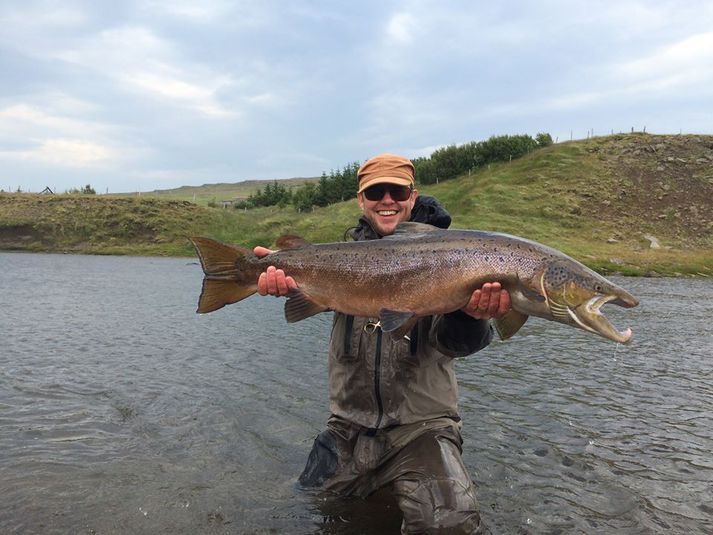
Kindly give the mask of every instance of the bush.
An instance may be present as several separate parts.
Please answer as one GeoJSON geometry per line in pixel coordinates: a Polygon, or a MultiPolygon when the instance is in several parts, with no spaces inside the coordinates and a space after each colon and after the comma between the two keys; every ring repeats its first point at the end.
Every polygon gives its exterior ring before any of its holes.
{"type": "Polygon", "coordinates": [[[67,192],[65,193],[72,194],[96,195],[96,191],[94,189],[89,183],[81,189],[73,188],[69,190],[65,191],[67,192]]]}
{"type": "Polygon", "coordinates": [[[553,140],[550,134],[548,133],[538,133],[535,138],[536,143],[537,142],[538,147],[544,147],[549,146],[553,144],[553,140]]]}
{"type": "Polygon", "coordinates": [[[459,146],[453,145],[438,149],[428,158],[418,158],[413,161],[416,171],[416,176],[419,182],[425,184],[430,184],[445,180],[451,179],[484,165],[495,162],[508,161],[521,157],[539,147],[552,143],[551,135],[542,133],[537,135],[537,141],[528,135],[514,135],[494,136],[485,141],[468,143],[459,146]]]}

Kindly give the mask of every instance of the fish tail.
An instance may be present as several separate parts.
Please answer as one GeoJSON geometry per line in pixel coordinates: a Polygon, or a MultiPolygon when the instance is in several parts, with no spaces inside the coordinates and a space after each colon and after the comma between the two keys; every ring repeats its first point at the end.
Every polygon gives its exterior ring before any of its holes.
{"type": "Polygon", "coordinates": [[[197,310],[198,313],[208,313],[246,298],[257,291],[257,274],[251,272],[256,270],[245,269],[249,258],[254,257],[252,251],[242,247],[224,244],[208,238],[194,237],[190,239],[197,251],[205,276],[197,310]]]}

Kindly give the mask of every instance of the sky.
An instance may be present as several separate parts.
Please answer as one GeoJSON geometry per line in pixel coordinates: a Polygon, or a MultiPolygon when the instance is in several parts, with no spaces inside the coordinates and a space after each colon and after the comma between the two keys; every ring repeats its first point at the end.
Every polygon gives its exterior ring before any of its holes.
{"type": "Polygon", "coordinates": [[[342,0],[282,1],[172,0],[75,1],[3,0],[0,4],[0,190],[38,192],[48,186],[59,193],[89,184],[99,193],[134,192],[246,180],[316,176],[386,151],[410,157],[427,156],[439,147],[487,139],[492,135],[550,133],[557,142],[634,130],[667,134],[690,133],[713,134],[713,2],[640,0],[438,1],[342,0]]]}

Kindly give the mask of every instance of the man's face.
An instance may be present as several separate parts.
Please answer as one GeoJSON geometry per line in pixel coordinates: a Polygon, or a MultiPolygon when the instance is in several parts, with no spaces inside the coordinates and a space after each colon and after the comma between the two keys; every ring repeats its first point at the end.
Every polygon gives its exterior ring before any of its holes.
{"type": "MultiPolygon", "coordinates": [[[[377,184],[375,189],[384,191],[383,196],[377,200],[369,200],[365,194],[366,192],[357,193],[357,197],[359,205],[363,213],[370,221],[375,230],[383,236],[391,235],[399,223],[410,219],[412,209],[418,194],[414,189],[407,199],[403,201],[393,200],[390,188],[398,188],[401,186],[393,186],[389,184],[377,184]]],[[[375,188],[374,185],[367,189],[375,188]]]]}

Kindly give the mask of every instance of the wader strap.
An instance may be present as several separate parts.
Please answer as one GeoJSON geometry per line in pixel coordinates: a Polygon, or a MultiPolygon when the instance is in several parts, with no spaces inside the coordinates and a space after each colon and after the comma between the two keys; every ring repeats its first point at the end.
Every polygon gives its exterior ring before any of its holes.
{"type": "Polygon", "coordinates": [[[351,347],[351,336],[353,328],[354,316],[350,315],[346,315],[346,321],[344,339],[344,354],[349,356],[351,347]]]}
{"type": "Polygon", "coordinates": [[[410,345],[410,352],[411,356],[415,356],[417,352],[418,346],[418,336],[419,328],[418,330],[418,324],[412,328],[409,339],[410,345]]]}

